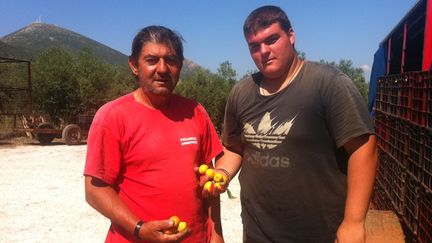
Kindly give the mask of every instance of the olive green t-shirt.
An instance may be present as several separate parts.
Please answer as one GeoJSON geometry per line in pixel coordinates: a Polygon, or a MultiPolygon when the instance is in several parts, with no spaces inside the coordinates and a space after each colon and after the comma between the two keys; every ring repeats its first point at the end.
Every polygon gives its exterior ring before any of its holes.
{"type": "Polygon", "coordinates": [[[336,231],[343,217],[346,193],[346,176],[342,168],[346,167],[347,160],[342,147],[346,142],[355,137],[373,132],[373,122],[368,112],[366,104],[353,82],[344,74],[331,66],[306,61],[299,73],[289,86],[277,93],[269,96],[264,96],[259,93],[259,86],[262,76],[259,72],[239,82],[230,93],[227,104],[222,142],[226,146],[240,143],[244,146],[242,168],[239,177],[241,188],[242,219],[245,232],[251,238],[259,242],[333,242],[336,231]]]}

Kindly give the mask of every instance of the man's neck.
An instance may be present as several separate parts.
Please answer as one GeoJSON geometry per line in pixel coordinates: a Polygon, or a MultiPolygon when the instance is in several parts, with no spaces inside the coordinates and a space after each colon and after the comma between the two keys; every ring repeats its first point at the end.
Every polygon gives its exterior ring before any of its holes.
{"type": "Polygon", "coordinates": [[[286,87],[290,85],[291,82],[295,79],[299,72],[304,62],[304,61],[298,58],[295,58],[287,73],[281,77],[279,78],[273,79],[269,79],[265,77],[263,79],[261,82],[260,87],[260,91],[262,95],[270,95],[278,92],[282,90],[286,87]]]}
{"type": "Polygon", "coordinates": [[[135,101],[143,105],[152,109],[161,109],[166,108],[169,104],[169,99],[171,95],[166,96],[151,94],[153,93],[147,92],[142,87],[135,90],[133,96],[134,94],[134,97],[135,101]]]}

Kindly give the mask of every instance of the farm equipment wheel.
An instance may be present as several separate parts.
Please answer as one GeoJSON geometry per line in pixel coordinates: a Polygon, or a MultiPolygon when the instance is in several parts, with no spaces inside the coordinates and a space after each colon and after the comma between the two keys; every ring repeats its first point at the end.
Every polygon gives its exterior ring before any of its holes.
{"type": "Polygon", "coordinates": [[[63,129],[62,133],[62,137],[64,141],[67,145],[77,145],[80,143],[81,139],[81,130],[79,126],[74,124],[69,124],[63,129]]]}
{"type": "MultiPolygon", "coordinates": [[[[39,144],[46,145],[51,144],[51,143],[55,137],[55,134],[50,133],[36,132],[35,131],[34,135],[36,139],[41,143],[39,144]]],[[[54,125],[48,122],[43,122],[37,126],[37,129],[55,129],[54,125]]]]}

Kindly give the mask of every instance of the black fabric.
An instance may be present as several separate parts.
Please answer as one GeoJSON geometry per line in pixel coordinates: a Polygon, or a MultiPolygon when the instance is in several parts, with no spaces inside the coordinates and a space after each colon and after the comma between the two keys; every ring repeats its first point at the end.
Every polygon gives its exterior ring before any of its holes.
{"type": "Polygon", "coordinates": [[[263,96],[259,94],[259,84],[262,77],[259,73],[239,82],[229,95],[222,138],[225,147],[242,141],[244,148],[242,167],[239,177],[241,188],[242,218],[245,231],[250,238],[260,242],[328,242],[334,239],[336,231],[342,219],[346,194],[346,176],[342,170],[346,170],[347,156],[340,152],[343,145],[351,139],[362,134],[373,133],[373,124],[364,101],[352,81],[338,70],[326,65],[310,62],[306,62],[299,74],[287,88],[271,96],[263,96]]]}

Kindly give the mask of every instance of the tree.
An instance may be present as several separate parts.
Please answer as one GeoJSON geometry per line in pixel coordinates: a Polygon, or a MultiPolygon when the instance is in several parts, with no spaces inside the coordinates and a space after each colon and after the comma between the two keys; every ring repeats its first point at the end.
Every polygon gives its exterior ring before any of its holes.
{"type": "Polygon", "coordinates": [[[190,72],[191,74],[182,78],[176,89],[176,93],[196,100],[204,106],[218,131],[221,131],[222,127],[226,100],[230,90],[236,81],[235,77],[236,73],[229,62],[227,61],[221,63],[217,74],[211,73],[210,71],[200,68],[196,68],[194,72],[190,72]]]}
{"type": "Polygon", "coordinates": [[[91,49],[87,48],[75,55],[67,49],[61,48],[51,48],[41,54],[36,60],[33,66],[34,77],[33,86],[34,104],[37,111],[43,114],[48,114],[53,122],[58,123],[62,120],[67,123],[71,123],[75,122],[76,116],[81,113],[93,113],[101,106],[108,101],[133,90],[135,82],[127,66],[114,66],[103,61],[92,53],[91,49]]]}
{"type": "Polygon", "coordinates": [[[81,111],[88,112],[95,111],[102,105],[113,97],[107,96],[113,88],[115,83],[116,69],[111,65],[102,61],[102,60],[94,55],[89,48],[86,48],[78,54],[75,64],[75,70],[79,83],[81,103],[81,111]]]}
{"type": "Polygon", "coordinates": [[[335,62],[328,62],[323,60],[319,61],[322,63],[326,63],[336,67],[344,73],[351,78],[366,102],[367,102],[368,92],[368,86],[365,81],[363,69],[359,68],[354,68],[351,60],[343,59],[341,59],[337,65],[335,62]]]}
{"type": "Polygon", "coordinates": [[[54,123],[58,123],[62,120],[69,121],[73,118],[73,114],[77,114],[80,110],[81,106],[80,91],[79,83],[74,68],[74,59],[72,53],[66,49],[54,47],[42,53],[41,53],[34,63],[33,68],[33,98],[36,112],[37,111],[43,114],[48,114],[54,123]]]}
{"type": "Polygon", "coordinates": [[[228,61],[223,61],[225,62],[222,62],[217,70],[217,74],[223,79],[230,82],[235,82],[237,74],[236,71],[232,68],[232,64],[228,61]]]}
{"type": "Polygon", "coordinates": [[[111,89],[108,91],[107,96],[110,100],[116,97],[118,97],[126,94],[137,88],[138,86],[136,79],[132,74],[131,70],[127,64],[124,65],[116,66],[115,67],[114,82],[111,86],[111,89]]]}

